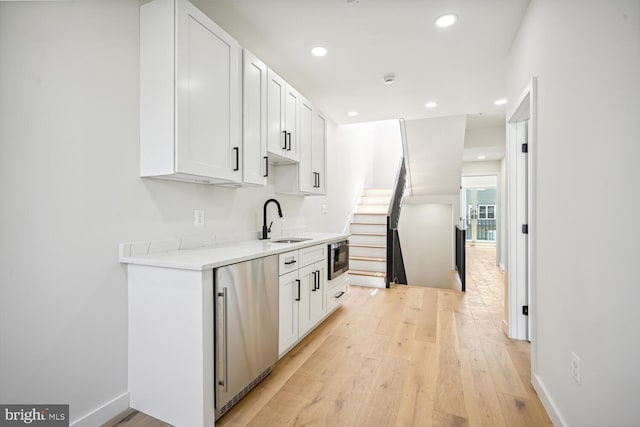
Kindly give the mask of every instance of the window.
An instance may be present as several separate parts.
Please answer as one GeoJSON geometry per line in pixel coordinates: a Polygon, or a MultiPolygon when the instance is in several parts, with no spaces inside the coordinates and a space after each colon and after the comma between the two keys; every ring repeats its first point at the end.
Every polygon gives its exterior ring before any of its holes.
{"type": "Polygon", "coordinates": [[[478,210],[477,208],[478,215],[477,219],[494,219],[496,218],[495,213],[495,205],[478,205],[478,210]]]}

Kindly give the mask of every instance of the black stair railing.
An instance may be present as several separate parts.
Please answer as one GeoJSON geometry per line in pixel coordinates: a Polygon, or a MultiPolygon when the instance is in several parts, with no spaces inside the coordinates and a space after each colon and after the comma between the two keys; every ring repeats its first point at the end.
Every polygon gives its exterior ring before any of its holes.
{"type": "Polygon", "coordinates": [[[387,258],[386,287],[389,288],[391,283],[403,284],[407,284],[406,274],[403,260],[398,231],[398,226],[403,197],[406,186],[407,176],[404,160],[402,157],[398,170],[389,208],[387,215],[387,258]]]}
{"type": "Polygon", "coordinates": [[[456,268],[458,276],[460,281],[461,287],[461,291],[465,292],[466,286],[466,262],[465,243],[466,237],[465,239],[466,230],[456,225],[456,268]]]}

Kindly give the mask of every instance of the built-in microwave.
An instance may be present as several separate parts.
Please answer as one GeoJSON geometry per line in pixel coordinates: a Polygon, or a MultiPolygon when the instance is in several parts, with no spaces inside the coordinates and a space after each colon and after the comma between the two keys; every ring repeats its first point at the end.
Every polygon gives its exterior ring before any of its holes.
{"type": "Polygon", "coordinates": [[[341,274],[347,272],[349,268],[349,251],[348,240],[336,242],[328,245],[329,247],[328,276],[328,280],[333,280],[341,274]]]}

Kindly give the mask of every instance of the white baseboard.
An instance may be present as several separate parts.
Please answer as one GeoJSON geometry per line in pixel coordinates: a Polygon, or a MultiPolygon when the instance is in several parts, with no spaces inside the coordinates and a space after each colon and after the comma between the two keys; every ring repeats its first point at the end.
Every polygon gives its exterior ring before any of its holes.
{"type": "Polygon", "coordinates": [[[564,419],[540,378],[536,373],[532,377],[532,384],[538,395],[554,426],[559,427],[567,427],[568,425],[564,419]]]}
{"type": "Polygon", "coordinates": [[[505,264],[504,263],[500,263],[499,266],[500,270],[503,272],[507,271],[506,270],[505,264]]]}
{"type": "Polygon", "coordinates": [[[70,427],[93,427],[101,425],[112,419],[112,418],[129,408],[129,392],[126,392],[109,401],[87,414],[77,419],[70,423],[70,427]]]}

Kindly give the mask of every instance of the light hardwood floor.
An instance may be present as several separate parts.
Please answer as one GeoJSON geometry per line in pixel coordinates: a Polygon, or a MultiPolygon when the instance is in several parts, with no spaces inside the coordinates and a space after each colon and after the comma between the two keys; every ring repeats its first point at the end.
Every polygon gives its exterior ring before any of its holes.
{"type": "MultiPolygon", "coordinates": [[[[502,331],[504,275],[495,266],[495,249],[470,246],[467,250],[467,293],[415,286],[400,286],[377,290],[352,286],[350,296],[343,306],[281,360],[267,378],[215,424],[221,426],[552,426],[530,382],[530,343],[508,339],[502,331]]],[[[167,425],[133,410],[111,421],[108,426],[153,427],[167,425]]]]}

